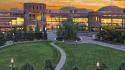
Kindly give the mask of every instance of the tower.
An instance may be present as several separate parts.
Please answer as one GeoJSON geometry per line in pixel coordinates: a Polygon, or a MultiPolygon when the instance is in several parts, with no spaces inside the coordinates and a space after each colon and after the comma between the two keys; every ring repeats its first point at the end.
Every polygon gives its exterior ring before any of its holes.
{"type": "Polygon", "coordinates": [[[46,23],[46,4],[42,3],[24,3],[24,27],[26,31],[35,31],[35,27],[38,26],[40,30],[41,32],[42,30],[44,25],[45,27],[46,23]]]}

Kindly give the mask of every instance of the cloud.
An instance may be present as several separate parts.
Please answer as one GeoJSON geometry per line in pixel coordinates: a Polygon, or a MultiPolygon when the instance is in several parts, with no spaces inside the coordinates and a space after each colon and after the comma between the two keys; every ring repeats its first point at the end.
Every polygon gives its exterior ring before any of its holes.
{"type": "MultiPolygon", "coordinates": [[[[24,5],[21,3],[29,2],[42,3],[46,3],[48,7],[52,7],[57,8],[55,7],[59,8],[65,6],[73,6],[83,8],[90,8],[90,9],[94,8],[94,9],[104,6],[111,5],[111,0],[0,0],[0,4],[1,2],[0,7],[1,8],[2,7],[3,9],[5,4],[6,8],[10,8],[17,7],[17,8],[22,7],[20,4],[24,5]],[[8,5],[10,6],[7,6],[8,5]]],[[[125,8],[125,4],[124,6],[125,2],[113,1],[115,0],[113,0],[112,5],[120,6],[121,7],[125,8]]]]}

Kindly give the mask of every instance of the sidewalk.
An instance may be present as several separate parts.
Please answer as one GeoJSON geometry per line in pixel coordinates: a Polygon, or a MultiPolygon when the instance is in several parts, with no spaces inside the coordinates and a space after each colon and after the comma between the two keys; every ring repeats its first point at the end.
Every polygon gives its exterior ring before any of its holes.
{"type": "Polygon", "coordinates": [[[61,55],[60,59],[58,64],[56,65],[55,70],[61,70],[63,67],[66,61],[66,54],[64,50],[56,45],[54,44],[56,43],[52,42],[51,45],[59,51],[61,55]]]}
{"type": "Polygon", "coordinates": [[[84,37],[79,37],[81,38],[81,42],[79,43],[90,43],[97,44],[102,46],[111,48],[120,50],[125,51],[125,45],[117,45],[106,43],[93,40],[91,37],[82,36],[84,37]]]}

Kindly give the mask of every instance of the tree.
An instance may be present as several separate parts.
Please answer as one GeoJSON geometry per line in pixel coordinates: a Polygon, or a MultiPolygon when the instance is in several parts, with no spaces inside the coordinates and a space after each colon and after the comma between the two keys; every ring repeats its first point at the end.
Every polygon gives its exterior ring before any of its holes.
{"type": "Polygon", "coordinates": [[[45,70],[54,70],[54,66],[52,64],[51,60],[46,60],[45,63],[45,70]]]}
{"type": "Polygon", "coordinates": [[[58,30],[57,34],[58,38],[56,39],[61,39],[72,40],[76,40],[78,38],[77,35],[77,27],[76,23],[73,22],[73,19],[70,18],[66,20],[61,22],[61,23],[58,30]]]}
{"type": "Polygon", "coordinates": [[[75,67],[74,65],[73,70],[79,70],[79,69],[76,65],[75,67]]]}
{"type": "Polygon", "coordinates": [[[125,30],[115,29],[109,27],[105,27],[104,29],[103,27],[103,30],[97,34],[98,39],[102,40],[100,39],[102,38],[104,40],[109,41],[115,43],[124,43],[125,41],[125,30]]]}
{"type": "Polygon", "coordinates": [[[5,41],[5,37],[3,33],[0,33],[0,46],[5,44],[6,40],[5,41]]]}
{"type": "Polygon", "coordinates": [[[38,40],[44,38],[42,37],[43,35],[41,31],[40,31],[38,23],[37,24],[35,28],[35,38],[38,39],[38,40]]]}
{"type": "Polygon", "coordinates": [[[43,29],[43,39],[46,40],[47,40],[47,35],[46,26],[44,24],[43,29]]]}
{"type": "Polygon", "coordinates": [[[118,70],[125,70],[125,64],[124,63],[120,63],[122,64],[120,65],[118,70]]]}
{"type": "Polygon", "coordinates": [[[105,70],[107,68],[106,64],[102,63],[100,67],[101,70],[105,70]]]}
{"type": "Polygon", "coordinates": [[[27,63],[20,69],[23,70],[34,70],[33,66],[28,63],[27,63]]]}

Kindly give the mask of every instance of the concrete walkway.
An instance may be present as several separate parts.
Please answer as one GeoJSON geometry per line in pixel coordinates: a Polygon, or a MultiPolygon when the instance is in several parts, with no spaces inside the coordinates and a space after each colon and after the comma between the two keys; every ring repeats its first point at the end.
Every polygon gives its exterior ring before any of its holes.
{"type": "Polygon", "coordinates": [[[106,47],[110,47],[111,48],[120,50],[125,51],[125,45],[116,45],[108,43],[101,42],[93,40],[91,37],[84,36],[80,36],[81,40],[80,44],[81,43],[91,43],[100,45],[106,47]]]}
{"type": "Polygon", "coordinates": [[[35,42],[39,42],[43,40],[34,40],[32,41],[28,41],[16,42],[10,41],[6,41],[5,45],[1,46],[0,45],[0,49],[6,47],[16,44],[24,43],[35,42]]]}
{"type": "Polygon", "coordinates": [[[52,42],[51,45],[59,51],[61,55],[60,59],[58,64],[56,65],[55,70],[61,70],[63,67],[66,61],[66,54],[64,50],[56,45],[54,44],[56,43],[52,42]]]}
{"type": "Polygon", "coordinates": [[[4,44],[6,45],[0,46],[0,49],[5,47],[13,45],[13,42],[12,41],[8,41],[4,44]]]}
{"type": "Polygon", "coordinates": [[[47,37],[49,41],[55,41],[55,40],[57,37],[56,32],[54,31],[48,31],[47,33],[47,37]]]}

